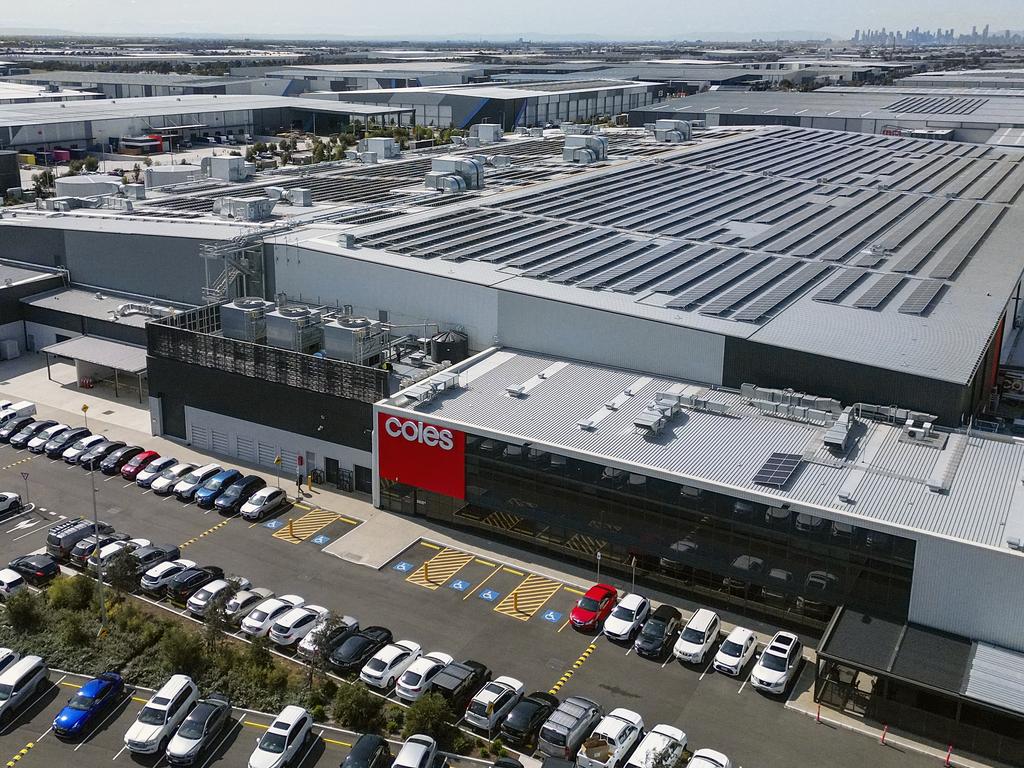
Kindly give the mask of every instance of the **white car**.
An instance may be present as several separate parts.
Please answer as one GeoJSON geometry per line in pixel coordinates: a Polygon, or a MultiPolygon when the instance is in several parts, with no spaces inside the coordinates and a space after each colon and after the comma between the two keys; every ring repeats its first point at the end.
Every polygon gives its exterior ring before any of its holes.
{"type": "Polygon", "coordinates": [[[508,676],[500,676],[487,684],[473,697],[464,714],[464,721],[471,726],[490,733],[503,721],[508,713],[522,698],[524,687],[523,683],[516,679],[508,676]]]}
{"type": "Polygon", "coordinates": [[[300,607],[305,604],[305,600],[298,595],[290,594],[265,600],[248,613],[241,623],[241,631],[252,637],[262,637],[267,635],[275,622],[286,612],[295,607],[300,607]]]}
{"type": "Polygon", "coordinates": [[[286,765],[298,764],[298,759],[312,734],[313,718],[303,707],[288,705],[280,712],[269,727],[257,741],[257,745],[248,760],[248,768],[281,768],[286,765]]]}
{"type": "Polygon", "coordinates": [[[270,640],[279,646],[286,647],[291,646],[303,638],[311,631],[318,621],[326,621],[330,616],[330,611],[322,606],[310,604],[290,609],[279,618],[270,629],[269,636],[270,640]]]}
{"type": "Polygon", "coordinates": [[[180,464],[175,457],[159,457],[144,467],[136,476],[136,484],[141,487],[150,487],[151,483],[157,479],[164,471],[180,464]]]}
{"type": "Polygon", "coordinates": [[[576,762],[579,768],[614,768],[621,763],[644,735],[644,724],[641,716],[636,712],[622,708],[616,708],[601,720],[591,735],[579,749],[576,762]]]}
{"type": "Polygon", "coordinates": [[[800,640],[792,633],[780,631],[775,634],[759,657],[751,673],[750,681],[752,686],[767,693],[783,694],[799,668],[802,655],[802,646],[800,640]]]}
{"type": "Polygon", "coordinates": [[[727,756],[720,752],[710,749],[700,749],[695,752],[686,768],[732,768],[732,762],[727,756]]]}
{"type": "Polygon", "coordinates": [[[407,640],[402,640],[384,647],[364,665],[360,672],[360,679],[368,686],[385,690],[390,688],[395,682],[421,654],[421,648],[417,643],[407,640]]]}
{"type": "Polygon", "coordinates": [[[124,743],[127,749],[134,754],[147,754],[164,753],[168,743],[177,728],[198,700],[198,688],[189,676],[179,674],[171,677],[150,699],[139,712],[136,719],[124,736],[124,743]]]}
{"type": "Polygon", "coordinates": [[[157,564],[145,572],[140,581],[140,586],[143,591],[154,595],[162,594],[166,587],[178,573],[187,569],[196,567],[197,562],[185,559],[178,559],[157,564]]]}
{"type": "Polygon", "coordinates": [[[432,737],[420,734],[414,734],[404,743],[392,764],[392,768],[432,768],[437,754],[437,744],[432,737]]]}
{"type": "Polygon", "coordinates": [[[741,627],[735,627],[728,635],[721,645],[713,661],[713,666],[716,671],[732,676],[739,676],[746,665],[753,657],[756,651],[757,644],[756,637],[751,630],[741,627]]]}
{"type": "Polygon", "coordinates": [[[258,491],[240,507],[240,514],[242,518],[250,520],[258,520],[277,509],[287,501],[287,497],[283,489],[267,487],[258,491]]]}
{"type": "Polygon", "coordinates": [[[0,492],[0,517],[6,518],[18,514],[22,509],[22,502],[19,494],[12,492],[0,492]]]}
{"type": "Polygon", "coordinates": [[[26,583],[23,577],[17,572],[10,568],[2,568],[0,571],[0,600],[5,600],[14,594],[26,588],[26,583]]]}
{"type": "Polygon", "coordinates": [[[167,495],[171,493],[179,480],[185,475],[193,470],[196,466],[186,463],[178,463],[169,468],[162,470],[157,478],[153,480],[150,487],[154,493],[161,495],[167,495]]]}
{"type": "Polygon", "coordinates": [[[648,599],[636,593],[627,595],[619,602],[605,621],[602,632],[611,640],[632,641],[650,612],[650,603],[648,599]]]}
{"type": "Polygon", "coordinates": [[[410,703],[416,701],[431,689],[433,677],[454,660],[452,656],[444,653],[435,651],[427,654],[414,661],[396,682],[395,689],[396,696],[400,699],[410,703]]]}
{"type": "Polygon", "coordinates": [[[205,616],[207,609],[219,594],[230,588],[239,589],[247,589],[252,585],[247,578],[234,576],[226,579],[216,579],[195,592],[188,600],[186,604],[188,611],[196,616],[205,616]]]}
{"type": "Polygon", "coordinates": [[[59,423],[41,431],[29,440],[25,447],[32,452],[40,452],[41,448],[51,439],[69,428],[69,425],[59,423]]]}
{"type": "Polygon", "coordinates": [[[123,551],[132,552],[143,547],[148,547],[152,545],[151,540],[140,538],[136,539],[122,540],[111,542],[101,547],[98,553],[94,552],[88,559],[88,564],[90,569],[96,569],[101,565],[106,569],[111,563],[123,551]]]}
{"type": "Polygon", "coordinates": [[[318,621],[302,639],[298,644],[297,651],[299,656],[306,659],[314,659],[318,652],[319,635],[323,632],[328,632],[327,647],[332,650],[349,636],[359,631],[359,620],[352,616],[345,615],[335,620],[327,619],[318,621]]]}
{"type": "Polygon", "coordinates": [[[239,591],[226,603],[224,614],[229,621],[235,624],[239,624],[249,612],[261,602],[274,597],[274,592],[266,588],[253,588],[239,591]]]}
{"type": "Polygon", "coordinates": [[[712,611],[703,608],[697,610],[689,620],[680,634],[673,648],[673,656],[681,661],[697,664],[703,663],[705,656],[717,640],[720,632],[720,621],[718,616],[712,611]]]}
{"type": "Polygon", "coordinates": [[[179,500],[188,502],[193,500],[196,492],[202,485],[214,475],[224,470],[219,464],[211,463],[194,469],[179,480],[173,487],[173,493],[179,500]]]}
{"type": "Polygon", "coordinates": [[[76,441],[62,452],[62,457],[65,462],[72,464],[76,463],[80,457],[98,443],[106,439],[103,435],[89,435],[76,441]]]}
{"type": "Polygon", "coordinates": [[[681,729],[665,724],[658,724],[653,727],[636,748],[626,764],[626,768],[652,768],[656,765],[676,766],[681,762],[687,746],[687,736],[681,729]]]}

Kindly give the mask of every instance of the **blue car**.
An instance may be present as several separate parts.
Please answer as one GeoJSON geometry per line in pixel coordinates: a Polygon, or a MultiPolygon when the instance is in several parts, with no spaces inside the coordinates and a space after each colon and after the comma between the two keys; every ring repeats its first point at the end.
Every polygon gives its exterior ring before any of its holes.
{"type": "Polygon", "coordinates": [[[53,723],[53,730],[56,736],[63,739],[75,739],[86,735],[89,728],[100,721],[103,715],[111,709],[113,705],[120,701],[124,690],[124,682],[121,676],[112,672],[105,672],[84,684],[75,694],[58,714],[53,723]]]}
{"type": "Polygon", "coordinates": [[[199,507],[208,508],[212,507],[217,497],[233,484],[242,478],[241,471],[234,469],[227,469],[219,472],[212,476],[199,488],[195,491],[194,500],[199,507]]]}

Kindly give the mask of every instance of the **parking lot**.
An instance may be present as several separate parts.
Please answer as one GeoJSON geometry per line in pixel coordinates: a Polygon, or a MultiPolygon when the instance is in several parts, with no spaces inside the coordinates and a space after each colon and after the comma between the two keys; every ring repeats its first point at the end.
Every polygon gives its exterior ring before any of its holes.
{"type": "MultiPolygon", "coordinates": [[[[620,705],[640,712],[648,727],[663,721],[685,730],[692,748],[711,747],[727,753],[740,766],[893,766],[930,765],[926,757],[881,746],[861,735],[822,724],[785,708],[783,701],[763,695],[746,684],[750,666],[736,679],[672,661],[645,659],[601,637],[582,635],[567,625],[569,612],[585,584],[567,584],[471,551],[415,541],[378,572],[319,552],[325,544],[353,529],[360,521],[303,504],[282,510],[272,520],[251,523],[145,492],[120,478],[95,475],[100,518],[134,536],[183,547],[182,556],[241,575],[280,594],[293,591],[309,601],[358,618],[363,626],[378,624],[390,628],[396,637],[416,640],[425,652],[437,650],[483,662],[497,675],[506,673],[523,681],[527,691],[555,691],[558,696],[587,695],[608,710],[620,705]]],[[[20,472],[28,472],[30,511],[0,524],[0,561],[43,548],[47,527],[62,517],[91,516],[91,481],[86,471],[0,445],[0,490],[26,491],[20,472]]],[[[12,758],[30,741],[35,744],[22,759],[33,765],[58,765],[67,760],[48,751],[73,749],[44,734],[66,691],[28,712],[0,737],[0,747],[12,758]]],[[[113,759],[136,707],[134,703],[78,751],[76,764],[100,766],[113,759]]],[[[261,721],[254,716],[241,724],[211,765],[244,765],[261,721]]],[[[344,745],[324,742],[323,755],[311,753],[306,764],[338,765],[344,745]]],[[[813,670],[806,666],[794,690],[809,686],[813,670]]]]}

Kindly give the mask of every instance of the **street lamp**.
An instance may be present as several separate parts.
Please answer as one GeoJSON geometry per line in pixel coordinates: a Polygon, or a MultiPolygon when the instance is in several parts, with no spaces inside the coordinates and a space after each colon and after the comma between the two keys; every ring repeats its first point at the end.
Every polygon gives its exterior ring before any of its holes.
{"type": "Polygon", "coordinates": [[[597,570],[597,582],[600,583],[600,572],[601,562],[602,556],[600,551],[596,552],[597,570]]]}
{"type": "MultiPolygon", "coordinates": [[[[96,497],[98,492],[95,482],[95,461],[90,468],[89,474],[91,486],[95,545],[94,552],[97,559],[98,589],[98,596],[100,607],[100,616],[101,624],[100,635],[105,634],[107,619],[103,587],[103,567],[100,555],[100,538],[97,503],[96,497]]],[[[90,407],[84,403],[81,407],[85,421],[85,427],[88,428],[87,413],[90,407]]]]}

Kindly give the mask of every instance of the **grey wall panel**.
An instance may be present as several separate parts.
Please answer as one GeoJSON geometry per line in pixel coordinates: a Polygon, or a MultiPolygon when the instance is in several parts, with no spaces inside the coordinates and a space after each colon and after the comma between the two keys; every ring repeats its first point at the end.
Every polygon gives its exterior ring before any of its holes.
{"type": "Polygon", "coordinates": [[[56,229],[19,226],[0,228],[0,251],[5,258],[46,266],[63,266],[64,250],[64,232],[56,229]]]}
{"type": "Polygon", "coordinates": [[[1024,556],[1009,551],[1001,552],[928,537],[917,541],[914,575],[909,616],[910,621],[1024,652],[1024,599],[1024,556]]]}
{"type": "MultiPolygon", "coordinates": [[[[491,345],[497,332],[495,291],[489,287],[470,284],[438,276],[433,276],[290,246],[275,245],[273,249],[273,288],[269,293],[283,292],[293,299],[328,305],[352,304],[355,314],[377,318],[380,310],[387,310],[389,322],[414,324],[428,322],[438,323],[443,328],[459,326],[469,334],[471,348],[481,349],[491,345]]],[[[411,327],[407,332],[416,333],[411,327]]]]}
{"type": "Polygon", "coordinates": [[[634,317],[508,292],[500,292],[498,299],[499,338],[502,344],[550,354],[714,384],[722,384],[725,343],[723,336],[634,317]]]}
{"type": "Polygon", "coordinates": [[[205,282],[204,264],[199,254],[200,239],[76,231],[68,231],[66,237],[66,258],[72,281],[76,283],[102,287],[112,291],[118,291],[195,304],[203,303],[201,290],[205,282]]]}

